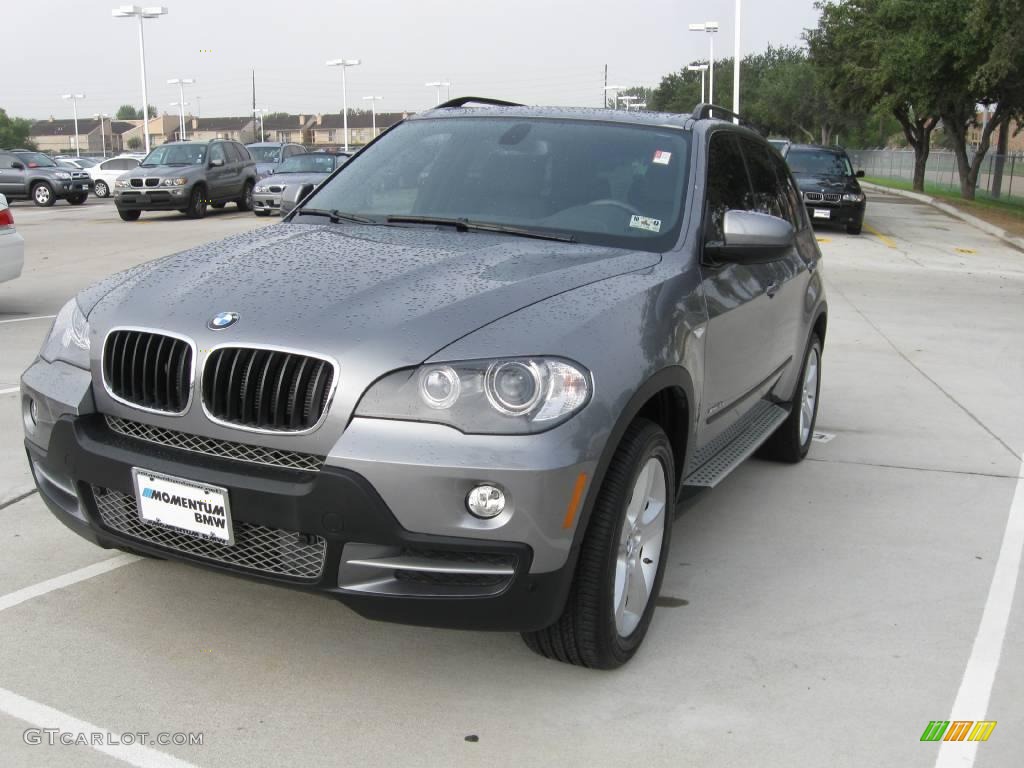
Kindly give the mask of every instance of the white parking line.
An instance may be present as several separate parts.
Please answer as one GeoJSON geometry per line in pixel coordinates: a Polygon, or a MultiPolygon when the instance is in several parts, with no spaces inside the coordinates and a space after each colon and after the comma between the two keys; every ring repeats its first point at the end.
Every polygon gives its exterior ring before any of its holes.
{"type": "MultiPolygon", "coordinates": [[[[950,720],[985,720],[991,693],[999,663],[1020,570],[1024,540],[1024,456],[1022,456],[1022,467],[1011,505],[1001,547],[979,627],[958,693],[952,707],[950,720]]],[[[975,762],[978,745],[975,741],[941,742],[935,768],[970,768],[975,762]]]]}
{"type": "MultiPolygon", "coordinates": [[[[120,744],[121,735],[76,718],[45,705],[26,698],[6,689],[0,688],[0,711],[40,729],[56,729],[61,732],[72,734],[101,734],[99,741],[112,743],[89,744],[93,749],[139,768],[196,768],[192,764],[146,746],[133,744],[129,745],[120,744]]],[[[44,742],[35,748],[42,750],[59,748],[48,743],[43,735],[44,742]]],[[[45,764],[45,759],[39,764],[45,764]]]]}
{"type": "Polygon", "coordinates": [[[15,388],[0,389],[0,396],[10,394],[16,393],[20,391],[20,387],[13,387],[15,388]]]}
{"type": "Polygon", "coordinates": [[[0,597],[0,611],[11,608],[31,599],[111,571],[139,560],[138,556],[126,553],[39,583],[0,597]]]}
{"type": "Polygon", "coordinates": [[[53,319],[56,315],[45,315],[43,316],[36,316],[4,320],[0,320],[0,324],[5,324],[40,320],[53,319]]]}

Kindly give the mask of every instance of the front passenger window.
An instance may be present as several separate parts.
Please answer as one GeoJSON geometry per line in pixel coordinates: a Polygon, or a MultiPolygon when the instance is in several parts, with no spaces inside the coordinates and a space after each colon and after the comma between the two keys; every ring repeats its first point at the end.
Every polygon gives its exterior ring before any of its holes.
{"type": "Polygon", "coordinates": [[[750,185],[740,148],[733,134],[725,132],[720,132],[711,136],[707,172],[707,184],[705,225],[705,242],[724,242],[724,216],[728,210],[752,210],[750,185]]]}

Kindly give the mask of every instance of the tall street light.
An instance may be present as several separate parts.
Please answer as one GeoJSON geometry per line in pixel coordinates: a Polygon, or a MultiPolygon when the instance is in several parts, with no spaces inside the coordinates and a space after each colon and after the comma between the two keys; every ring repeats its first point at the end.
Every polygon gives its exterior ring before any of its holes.
{"type": "Polygon", "coordinates": [[[626,94],[618,98],[625,103],[625,110],[628,112],[631,106],[631,103],[640,97],[626,94]]]}
{"type": "Polygon", "coordinates": [[[104,120],[109,119],[109,115],[105,113],[94,113],[94,118],[100,120],[102,150],[103,158],[106,159],[106,148],[105,137],[104,120]]]}
{"type": "Polygon", "coordinates": [[[184,113],[184,107],[186,103],[184,99],[183,89],[185,85],[190,85],[196,82],[194,78],[173,78],[166,81],[168,85],[177,85],[179,90],[179,99],[176,105],[179,106],[179,117],[180,129],[179,134],[184,141],[187,135],[184,113]]]}
{"type": "Polygon", "coordinates": [[[184,128],[184,107],[189,105],[189,102],[171,102],[170,106],[179,110],[180,119],[179,124],[179,130],[178,141],[185,141],[184,128]]]}
{"type": "Polygon", "coordinates": [[[384,97],[371,95],[369,96],[364,96],[362,100],[368,100],[371,102],[372,116],[372,137],[376,138],[377,134],[376,123],[376,110],[375,106],[377,101],[382,99],[384,97]]]}
{"type": "Polygon", "coordinates": [[[71,100],[73,104],[75,138],[75,152],[76,156],[80,155],[78,122],[77,107],[77,100],[84,99],[86,95],[82,94],[64,94],[60,97],[65,100],[71,100]]]}
{"type": "Polygon", "coordinates": [[[705,74],[708,69],[708,65],[704,64],[702,65],[689,65],[687,68],[688,71],[700,71],[701,75],[701,102],[705,104],[705,74]]]}
{"type": "Polygon", "coordinates": [[[447,81],[426,82],[425,87],[432,87],[436,89],[436,98],[435,105],[440,105],[440,89],[443,87],[449,89],[447,94],[450,100],[450,91],[451,83],[447,81]]]}
{"type": "Polygon", "coordinates": [[[707,103],[714,103],[714,52],[713,35],[719,31],[719,23],[715,20],[702,23],[693,23],[689,24],[689,31],[709,33],[709,75],[708,96],[707,103]]]}
{"type": "Polygon", "coordinates": [[[143,119],[145,152],[149,153],[151,146],[150,141],[147,85],[145,55],[143,25],[143,19],[157,18],[162,15],[166,15],[168,11],[166,7],[161,6],[149,7],[141,7],[133,5],[124,5],[112,10],[113,17],[118,18],[137,17],[140,49],[142,93],[143,103],[143,119]]]}
{"type": "MultiPolygon", "coordinates": [[[[741,54],[741,0],[735,0],[735,19],[734,42],[733,103],[732,111],[739,116],[740,113],[740,76],[741,54]]],[[[737,117],[735,122],[739,122],[737,117]]]]}
{"type": "Polygon", "coordinates": [[[610,85],[604,87],[604,92],[614,91],[614,108],[618,110],[618,104],[619,100],[618,91],[624,89],[626,86],[616,85],[610,85]]]}
{"type": "Polygon", "coordinates": [[[260,139],[261,143],[265,142],[264,121],[264,116],[269,112],[269,108],[259,108],[255,111],[257,111],[260,123],[260,139]]]}
{"type": "Polygon", "coordinates": [[[360,65],[361,60],[357,59],[335,59],[326,62],[326,66],[340,66],[342,70],[343,100],[343,118],[344,148],[347,153],[349,149],[349,133],[347,115],[347,94],[346,71],[348,67],[360,65]]]}

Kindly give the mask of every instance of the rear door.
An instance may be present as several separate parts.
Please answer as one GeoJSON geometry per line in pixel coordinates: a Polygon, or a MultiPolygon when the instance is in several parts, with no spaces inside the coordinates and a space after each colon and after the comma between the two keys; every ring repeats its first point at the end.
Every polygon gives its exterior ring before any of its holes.
{"type": "MultiPolygon", "coordinates": [[[[703,395],[701,406],[699,449],[743,417],[758,401],[770,385],[774,369],[778,367],[772,300],[767,293],[776,279],[776,271],[772,264],[731,262],[715,263],[704,257],[701,264],[703,290],[708,314],[703,395]]],[[[736,131],[720,130],[713,133],[709,141],[703,234],[705,243],[724,241],[724,214],[730,210],[757,210],[755,199],[736,131]]]]}

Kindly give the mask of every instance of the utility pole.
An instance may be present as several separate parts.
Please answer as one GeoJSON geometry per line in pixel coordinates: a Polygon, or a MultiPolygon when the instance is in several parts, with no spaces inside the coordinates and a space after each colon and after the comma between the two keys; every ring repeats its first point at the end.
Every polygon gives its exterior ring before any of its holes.
{"type": "Polygon", "coordinates": [[[255,141],[255,122],[257,118],[256,104],[255,89],[255,71],[253,68],[252,73],[252,104],[253,126],[253,141],[255,141]]]}
{"type": "Polygon", "coordinates": [[[607,105],[608,81],[608,66],[606,63],[604,66],[604,78],[602,96],[602,103],[601,107],[606,109],[607,105]]]}

